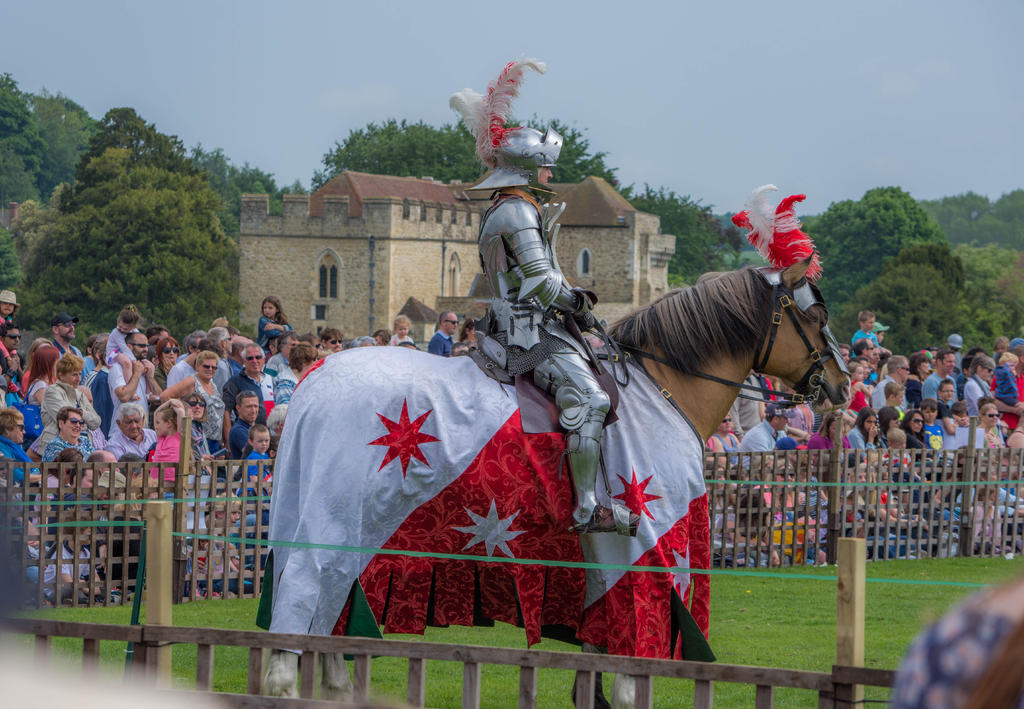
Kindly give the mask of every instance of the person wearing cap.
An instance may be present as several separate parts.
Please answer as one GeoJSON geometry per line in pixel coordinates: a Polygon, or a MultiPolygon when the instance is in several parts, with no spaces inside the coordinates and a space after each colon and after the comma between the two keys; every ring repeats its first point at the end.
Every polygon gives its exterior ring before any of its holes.
{"type": "Polygon", "coordinates": [[[884,341],[885,333],[891,328],[885,325],[880,322],[876,321],[872,328],[872,331],[876,336],[877,343],[881,346],[884,341]]]}
{"type": "Polygon", "coordinates": [[[58,349],[61,356],[70,351],[78,357],[83,358],[81,351],[71,343],[75,336],[75,327],[79,320],[79,317],[73,317],[65,312],[59,312],[51,319],[51,328],[53,335],[53,343],[58,349]]]}
{"type": "Polygon", "coordinates": [[[775,450],[779,438],[783,436],[791,418],[792,412],[779,404],[772,402],[767,405],[765,419],[745,434],[739,446],[740,452],[770,451],[775,450]]]}

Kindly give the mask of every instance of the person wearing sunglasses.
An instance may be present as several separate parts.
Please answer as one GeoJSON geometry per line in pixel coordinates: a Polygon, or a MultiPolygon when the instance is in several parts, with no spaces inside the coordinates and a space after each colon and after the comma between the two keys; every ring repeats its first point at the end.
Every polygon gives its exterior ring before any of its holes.
{"type": "Polygon", "coordinates": [[[428,344],[428,353],[447,357],[451,356],[453,338],[458,328],[458,319],[455,313],[451,311],[444,311],[439,315],[437,330],[428,344]]]}
{"type": "Polygon", "coordinates": [[[0,343],[4,352],[2,363],[3,374],[16,386],[20,386],[22,373],[22,359],[17,349],[20,345],[22,337],[19,325],[11,320],[10,322],[0,322],[0,343]]]}
{"type": "MultiPolygon", "coordinates": [[[[45,389],[40,413],[45,428],[39,437],[38,450],[42,451],[59,432],[58,413],[68,407],[72,407],[79,412],[83,422],[82,430],[77,432],[90,438],[90,443],[105,444],[105,438],[93,442],[89,432],[99,430],[102,420],[92,405],[92,392],[86,387],[79,384],[83,368],[83,360],[68,351],[56,364],[56,382],[45,389]]],[[[74,444],[78,437],[78,433],[74,439],[67,439],[74,444]]]]}
{"type": "Polygon", "coordinates": [[[257,416],[256,423],[266,425],[266,416],[274,406],[273,380],[271,376],[263,371],[265,359],[263,348],[251,341],[243,350],[243,370],[229,379],[223,388],[221,395],[227,412],[236,412],[236,400],[241,392],[248,391],[255,393],[259,398],[261,404],[257,416]]]}
{"type": "MultiPolygon", "coordinates": [[[[155,346],[156,361],[155,365],[154,378],[162,390],[167,388],[168,375],[177,362],[181,349],[177,341],[173,337],[167,336],[157,340],[155,346]]],[[[152,414],[159,402],[151,402],[150,408],[152,414]]]]}
{"type": "Polygon", "coordinates": [[[330,354],[342,351],[343,347],[343,333],[336,328],[330,327],[320,331],[320,349],[326,354],[330,354]]]}
{"type": "Polygon", "coordinates": [[[59,453],[66,448],[77,448],[85,458],[94,453],[94,447],[87,431],[83,410],[72,406],[66,406],[61,408],[56,417],[57,427],[57,435],[50,440],[43,451],[42,458],[44,462],[53,462],[59,453]]]}
{"type": "Polygon", "coordinates": [[[181,399],[188,403],[195,400],[202,401],[202,406],[188,406],[187,409],[194,421],[201,421],[207,452],[214,452],[221,449],[231,425],[229,417],[225,414],[226,408],[224,401],[213,380],[218,370],[219,358],[216,352],[204,349],[195,354],[195,374],[185,378],[162,393],[160,398],[165,402],[174,399],[181,399]]]}

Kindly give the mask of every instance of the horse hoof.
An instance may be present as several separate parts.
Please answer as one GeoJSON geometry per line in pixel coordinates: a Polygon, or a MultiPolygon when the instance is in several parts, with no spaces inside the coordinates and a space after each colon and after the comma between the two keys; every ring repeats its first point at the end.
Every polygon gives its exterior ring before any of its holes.
{"type": "Polygon", "coordinates": [[[274,651],[271,655],[268,668],[263,680],[261,691],[264,696],[269,696],[291,698],[298,698],[297,684],[298,666],[298,655],[290,652],[274,651]]]}

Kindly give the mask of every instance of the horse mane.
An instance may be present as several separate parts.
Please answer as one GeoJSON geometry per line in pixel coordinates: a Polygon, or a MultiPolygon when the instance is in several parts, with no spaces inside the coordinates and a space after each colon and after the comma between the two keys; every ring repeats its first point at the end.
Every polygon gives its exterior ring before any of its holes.
{"type": "Polygon", "coordinates": [[[773,305],[768,295],[768,285],[752,266],[740,270],[718,274],[706,274],[693,286],[671,290],[649,304],[620,319],[611,326],[609,335],[624,346],[648,351],[659,349],[669,365],[678,371],[691,375],[706,369],[709,362],[725,353],[752,357],[765,336],[773,305]]]}

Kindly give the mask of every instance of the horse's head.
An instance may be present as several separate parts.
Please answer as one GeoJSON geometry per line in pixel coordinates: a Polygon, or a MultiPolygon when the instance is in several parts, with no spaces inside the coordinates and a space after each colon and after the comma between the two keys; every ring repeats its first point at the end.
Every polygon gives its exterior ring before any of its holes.
{"type": "Polygon", "coordinates": [[[806,276],[813,259],[807,258],[781,270],[769,268],[757,269],[767,286],[772,302],[772,316],[763,340],[755,354],[753,369],[777,377],[795,390],[798,396],[820,409],[834,407],[844,406],[849,397],[849,373],[840,353],[837,343],[828,326],[829,315],[819,289],[806,276]]]}

